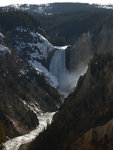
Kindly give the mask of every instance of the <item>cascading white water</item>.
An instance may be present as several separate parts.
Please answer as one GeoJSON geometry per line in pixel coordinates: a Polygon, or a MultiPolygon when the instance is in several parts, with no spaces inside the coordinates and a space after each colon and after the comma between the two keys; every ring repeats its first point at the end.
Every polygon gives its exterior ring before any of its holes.
{"type": "Polygon", "coordinates": [[[65,58],[65,49],[60,49],[56,50],[51,60],[51,62],[49,68],[49,69],[53,76],[54,75],[56,77],[59,83],[59,89],[62,90],[66,89],[66,85],[64,83],[64,76],[66,76],[67,72],[65,58]]]}
{"type": "Polygon", "coordinates": [[[57,49],[52,57],[49,68],[49,70],[53,76],[55,76],[57,78],[59,85],[59,92],[64,95],[67,96],[69,94],[70,90],[70,81],[68,77],[69,77],[69,73],[66,67],[66,48],[68,47],[64,46],[66,47],[58,47],[58,49],[57,49]]]}
{"type": "Polygon", "coordinates": [[[49,68],[52,74],[57,77],[59,81],[60,81],[63,71],[65,73],[66,72],[65,59],[65,50],[56,50],[51,60],[51,63],[49,68]]]}

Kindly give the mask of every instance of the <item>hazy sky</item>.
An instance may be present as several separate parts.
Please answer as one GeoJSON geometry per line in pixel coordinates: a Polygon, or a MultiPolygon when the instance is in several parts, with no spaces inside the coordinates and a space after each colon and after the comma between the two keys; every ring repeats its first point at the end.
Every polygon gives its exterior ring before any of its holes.
{"type": "Polygon", "coordinates": [[[26,4],[24,3],[29,4],[41,4],[45,3],[60,2],[85,2],[92,3],[107,4],[113,4],[113,0],[0,0],[0,6],[12,4],[24,4],[22,3],[26,4]]]}

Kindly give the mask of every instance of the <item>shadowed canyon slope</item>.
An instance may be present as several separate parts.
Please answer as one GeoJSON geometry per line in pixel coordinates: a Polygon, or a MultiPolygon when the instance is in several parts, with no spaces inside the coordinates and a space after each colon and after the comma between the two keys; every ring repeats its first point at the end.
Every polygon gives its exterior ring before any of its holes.
{"type": "Polygon", "coordinates": [[[112,139],[112,121],[108,123],[107,122],[111,120],[113,118],[112,105],[113,102],[112,97],[113,97],[112,92],[113,86],[112,82],[113,68],[113,56],[108,55],[102,56],[104,55],[99,55],[94,57],[89,66],[89,68],[85,76],[80,78],[80,79],[76,88],[73,94],[70,95],[67,99],[65,103],[61,108],[59,113],[55,115],[54,120],[51,126],[47,127],[49,128],[41,134],[39,136],[35,141],[31,143],[29,150],[33,150],[37,149],[42,150],[46,148],[50,150],[54,149],[57,150],[61,149],[64,150],[70,149],[71,150],[76,150],[83,149],[90,150],[92,149],[97,150],[95,149],[101,150],[104,144],[107,148],[108,149],[112,150],[112,143],[110,142],[112,139]],[[82,143],[81,145],[81,141],[83,141],[82,143]]]}

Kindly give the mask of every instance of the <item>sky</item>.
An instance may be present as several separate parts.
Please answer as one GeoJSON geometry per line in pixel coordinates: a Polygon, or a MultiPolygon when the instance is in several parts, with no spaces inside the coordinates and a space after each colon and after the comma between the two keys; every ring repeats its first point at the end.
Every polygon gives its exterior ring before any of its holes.
{"type": "Polygon", "coordinates": [[[92,3],[105,4],[113,4],[113,0],[0,0],[0,6],[4,6],[12,4],[42,4],[46,3],[59,2],[83,2],[86,3],[84,2],[88,3],[92,3]]]}

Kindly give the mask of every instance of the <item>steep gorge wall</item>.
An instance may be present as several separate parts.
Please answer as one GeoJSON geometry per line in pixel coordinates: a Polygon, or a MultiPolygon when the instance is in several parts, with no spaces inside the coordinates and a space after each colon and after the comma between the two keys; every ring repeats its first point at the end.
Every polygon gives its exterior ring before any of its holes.
{"type": "Polygon", "coordinates": [[[61,111],[55,115],[52,125],[33,142],[28,149],[31,150],[35,150],[37,149],[42,150],[46,149],[53,150],[51,149],[60,150],[84,150],[82,149],[89,150],[95,150],[98,146],[98,150],[102,150],[102,144],[105,144],[108,148],[106,149],[112,150],[112,131],[112,120],[109,124],[108,120],[109,122],[113,117],[113,95],[112,91],[113,87],[112,77],[113,73],[113,56],[108,55],[104,56],[102,55],[98,55],[100,56],[95,56],[95,57],[91,62],[89,66],[89,68],[85,76],[80,78],[78,85],[73,94],[70,95],[67,99],[67,100],[60,110],[61,111]],[[81,145],[80,143],[83,138],[83,142],[81,145]],[[87,145],[92,146],[88,149],[87,145]],[[90,129],[95,132],[89,132],[90,129]],[[98,130],[98,126],[100,126],[100,130],[98,130]],[[97,143],[99,145],[94,145],[97,143]],[[107,133],[106,129],[108,129],[107,133]],[[103,130],[104,132],[105,134],[103,134],[103,130]],[[100,143],[98,143],[99,141],[100,139],[100,143]],[[108,132],[107,136],[106,135],[108,132]]]}
{"type": "Polygon", "coordinates": [[[75,90],[67,99],[65,103],[61,108],[59,113],[55,115],[54,121],[50,127],[43,133],[29,146],[28,150],[34,150],[38,149],[41,150],[46,149],[53,150],[51,149],[60,150],[84,150],[82,149],[89,150],[101,150],[105,149],[108,150],[112,150],[113,146],[111,142],[113,138],[112,133],[113,106],[113,83],[112,79],[113,75],[113,58],[112,51],[113,53],[112,44],[113,39],[112,32],[112,26],[108,26],[104,25],[102,29],[98,35],[96,35],[96,39],[93,39],[92,46],[89,44],[92,48],[93,53],[99,53],[99,55],[96,54],[88,66],[88,70],[86,74],[82,77],[81,77],[75,90]],[[109,43],[107,43],[110,42],[110,46],[109,43]],[[50,143],[52,144],[47,144],[50,143]]]}

